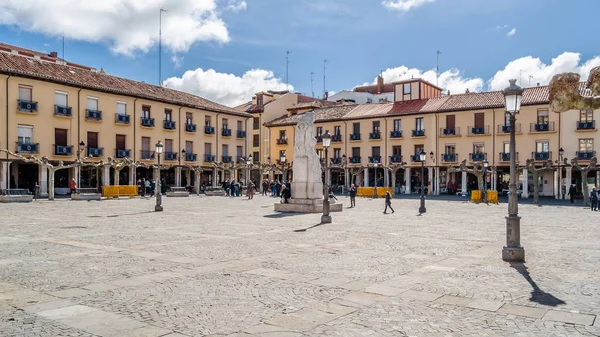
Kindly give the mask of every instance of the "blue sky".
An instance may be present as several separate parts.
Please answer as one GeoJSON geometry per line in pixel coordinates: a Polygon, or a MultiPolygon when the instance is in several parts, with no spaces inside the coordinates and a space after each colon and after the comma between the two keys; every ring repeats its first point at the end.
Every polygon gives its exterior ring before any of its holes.
{"type": "Polygon", "coordinates": [[[563,0],[386,0],[351,0],[157,0],[146,6],[124,6],[134,0],[105,0],[101,5],[85,4],[75,0],[59,0],[48,4],[42,0],[31,0],[29,6],[15,0],[0,0],[0,41],[37,50],[62,52],[62,30],[66,36],[66,60],[107,70],[110,74],[152,83],[158,83],[158,48],[157,44],[159,7],[167,9],[163,16],[163,78],[168,86],[192,92],[231,105],[250,99],[254,91],[285,88],[286,51],[290,50],[289,81],[294,90],[311,95],[310,72],[314,72],[314,92],[323,95],[323,60],[327,58],[327,90],[338,92],[372,80],[383,70],[386,80],[397,80],[411,76],[422,76],[434,82],[436,62],[436,51],[440,49],[441,86],[453,91],[498,89],[510,77],[520,77],[523,86],[540,82],[545,85],[554,72],[573,71],[585,74],[592,65],[600,65],[598,35],[595,25],[600,8],[600,0],[577,0],[577,7],[563,0]],[[392,8],[394,4],[405,6],[403,10],[392,8]],[[32,10],[31,3],[37,3],[37,9],[32,10]]]}

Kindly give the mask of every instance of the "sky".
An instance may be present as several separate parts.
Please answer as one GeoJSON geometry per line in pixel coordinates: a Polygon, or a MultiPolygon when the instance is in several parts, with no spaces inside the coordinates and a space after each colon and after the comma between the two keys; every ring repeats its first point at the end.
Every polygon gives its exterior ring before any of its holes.
{"type": "Polygon", "coordinates": [[[67,0],[0,0],[0,41],[44,52],[56,51],[62,57],[64,36],[64,58],[72,62],[105,69],[108,74],[159,84],[159,28],[162,32],[162,78],[164,86],[190,92],[226,105],[233,106],[249,101],[254,93],[266,90],[290,90],[322,98],[324,90],[333,93],[370,83],[381,73],[386,82],[421,77],[453,93],[500,90],[507,86],[509,78],[516,78],[522,87],[547,84],[555,73],[578,72],[586,79],[590,69],[600,65],[600,47],[596,26],[600,5],[598,0],[565,1],[561,0],[113,0],[93,1],[67,0]],[[439,77],[435,69],[439,63],[439,77]]]}

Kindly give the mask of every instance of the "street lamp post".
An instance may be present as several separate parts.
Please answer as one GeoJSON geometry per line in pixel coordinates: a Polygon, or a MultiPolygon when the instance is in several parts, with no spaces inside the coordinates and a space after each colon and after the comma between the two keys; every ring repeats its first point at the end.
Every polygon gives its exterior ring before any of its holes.
{"type": "Polygon", "coordinates": [[[158,212],[163,211],[162,203],[161,196],[162,198],[161,191],[161,187],[160,166],[160,157],[162,153],[163,148],[163,144],[159,140],[155,145],[156,147],[155,151],[156,149],[158,163],[157,172],[157,177],[155,186],[156,186],[155,190],[156,196],[156,202],[155,211],[158,212]]]}
{"type": "Polygon", "coordinates": [[[490,163],[486,160],[488,159],[484,159],[483,164],[483,187],[482,196],[483,202],[488,203],[487,196],[487,180],[486,182],[487,175],[487,171],[489,164],[490,163]]]}
{"type": "Polygon", "coordinates": [[[282,170],[282,180],[281,182],[282,184],[287,181],[287,171],[286,156],[284,152],[280,157],[280,162],[282,170]]]}
{"type": "Polygon", "coordinates": [[[560,200],[562,194],[562,199],[564,199],[564,195],[562,192],[562,181],[561,183],[562,177],[562,171],[561,164],[563,160],[564,150],[562,147],[559,150],[558,172],[558,196],[560,200]]]}
{"type": "MultiPolygon", "coordinates": [[[[181,151],[181,156],[179,156],[179,164],[180,170],[182,169],[181,164],[182,157],[185,162],[186,158],[186,151],[187,150],[183,149],[181,151]]],[[[181,177],[182,171],[180,171],[178,179],[179,179],[180,185],[184,185],[182,184],[181,183],[181,177]]],[[[186,187],[188,186],[184,186],[182,187],[186,187]]]]}
{"type": "Polygon", "coordinates": [[[510,177],[509,191],[508,214],[506,218],[506,245],[504,245],[502,252],[502,258],[504,261],[521,262],[525,261],[525,252],[520,243],[520,218],[518,215],[518,207],[516,177],[516,149],[515,134],[516,116],[520,110],[522,95],[524,90],[516,84],[516,79],[509,80],[510,86],[504,89],[503,93],[505,100],[505,109],[510,118],[510,177]]]}
{"type": "Polygon", "coordinates": [[[432,194],[430,195],[435,195],[435,190],[436,192],[437,188],[433,186],[436,184],[437,178],[435,174],[435,167],[436,163],[433,151],[431,151],[430,154],[429,154],[433,164],[433,173],[432,177],[428,177],[429,179],[427,180],[431,181],[431,188],[434,190],[432,191],[428,191],[432,194]]]}
{"type": "MultiPolygon", "coordinates": [[[[82,141],[81,141],[78,148],[77,155],[78,163],[80,164],[81,154],[84,151],[85,147],[85,143],[82,141]]],[[[81,176],[81,164],[80,166],[79,164],[77,171],[77,188],[81,188],[80,184],[81,176]]]]}
{"type": "Polygon", "coordinates": [[[376,199],[377,199],[377,168],[379,163],[378,162],[375,158],[374,161],[374,194],[373,198],[376,199]]]}
{"type": "Polygon", "coordinates": [[[328,149],[331,143],[331,139],[332,137],[328,130],[326,130],[325,134],[322,135],[322,143],[325,150],[325,158],[324,162],[325,180],[323,186],[324,186],[323,209],[323,214],[321,218],[321,224],[327,223],[331,223],[332,219],[330,215],[329,194],[328,182],[329,180],[328,157],[328,149]]]}
{"type": "Polygon", "coordinates": [[[419,154],[419,158],[421,162],[421,185],[420,198],[420,202],[419,213],[421,214],[426,213],[425,201],[424,190],[424,163],[426,159],[426,154],[424,150],[420,150],[422,151],[419,154]]]}

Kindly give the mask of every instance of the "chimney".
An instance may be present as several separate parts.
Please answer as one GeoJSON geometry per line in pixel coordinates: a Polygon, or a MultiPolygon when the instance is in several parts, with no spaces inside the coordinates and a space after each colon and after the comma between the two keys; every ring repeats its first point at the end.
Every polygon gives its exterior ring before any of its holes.
{"type": "Polygon", "coordinates": [[[57,52],[54,51],[50,53],[50,56],[56,58],[57,58],[57,52]]]}
{"type": "Polygon", "coordinates": [[[381,75],[377,77],[377,94],[378,94],[382,93],[383,89],[384,83],[382,76],[381,75]]]}
{"type": "Polygon", "coordinates": [[[324,95],[324,100],[327,100],[328,98],[328,92],[325,92],[324,95]]]}
{"type": "Polygon", "coordinates": [[[465,94],[469,94],[470,92],[468,88],[466,88],[465,93],[465,94]]]}
{"type": "Polygon", "coordinates": [[[451,94],[450,90],[448,90],[448,96],[452,95],[451,94]]]}
{"type": "Polygon", "coordinates": [[[537,82],[537,86],[540,86],[540,84],[541,83],[537,82]]]}

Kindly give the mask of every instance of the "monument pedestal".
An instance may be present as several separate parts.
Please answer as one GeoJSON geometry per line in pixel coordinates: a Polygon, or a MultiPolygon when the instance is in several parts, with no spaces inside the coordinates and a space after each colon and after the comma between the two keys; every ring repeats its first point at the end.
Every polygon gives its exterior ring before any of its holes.
{"type": "MultiPolygon", "coordinates": [[[[298,199],[290,198],[287,204],[283,203],[274,203],[274,210],[277,212],[308,213],[323,213],[323,199],[298,199]]],[[[334,204],[330,204],[330,212],[341,212],[343,208],[343,203],[336,203],[334,204]]]]}

